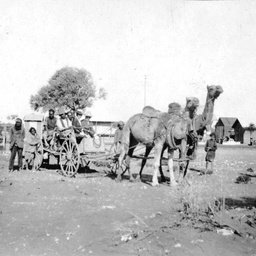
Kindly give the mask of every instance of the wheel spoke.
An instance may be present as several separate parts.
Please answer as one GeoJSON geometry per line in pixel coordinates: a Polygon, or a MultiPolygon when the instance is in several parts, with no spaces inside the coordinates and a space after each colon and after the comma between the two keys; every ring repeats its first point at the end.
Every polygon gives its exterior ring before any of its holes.
{"type": "Polygon", "coordinates": [[[70,162],[69,160],[67,167],[68,165],[68,169],[67,174],[70,175],[71,173],[71,167],[70,162]]]}
{"type": "Polygon", "coordinates": [[[75,149],[74,145],[75,147],[75,144],[71,142],[70,150],[73,154],[73,149],[75,149]]]}
{"type": "Polygon", "coordinates": [[[65,175],[68,175],[68,165],[64,165],[63,167],[65,175]]]}
{"type": "Polygon", "coordinates": [[[69,173],[73,175],[75,171],[75,169],[73,165],[71,163],[70,168],[71,173],[69,173]]]}

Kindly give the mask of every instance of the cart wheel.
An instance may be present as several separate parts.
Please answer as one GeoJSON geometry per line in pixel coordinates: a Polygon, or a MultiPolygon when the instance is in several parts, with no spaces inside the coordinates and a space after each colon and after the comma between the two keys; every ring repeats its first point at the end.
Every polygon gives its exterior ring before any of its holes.
{"type": "Polygon", "coordinates": [[[80,163],[80,156],[77,144],[76,143],[69,140],[65,140],[61,148],[60,153],[60,164],[63,175],[69,177],[73,177],[77,173],[80,163]]]}
{"type": "Polygon", "coordinates": [[[34,163],[34,169],[37,171],[40,167],[42,165],[43,159],[43,149],[42,145],[36,150],[35,154],[34,163]]]}

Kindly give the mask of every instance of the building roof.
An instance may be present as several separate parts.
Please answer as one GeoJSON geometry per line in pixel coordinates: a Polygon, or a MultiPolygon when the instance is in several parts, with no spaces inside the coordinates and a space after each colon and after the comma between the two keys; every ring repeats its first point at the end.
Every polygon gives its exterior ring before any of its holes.
{"type": "Polygon", "coordinates": [[[35,122],[42,122],[44,119],[44,115],[40,114],[28,114],[30,115],[25,115],[24,119],[22,119],[26,122],[32,121],[35,122]]]}
{"type": "Polygon", "coordinates": [[[219,118],[218,123],[219,121],[220,120],[223,124],[225,126],[232,127],[236,121],[237,120],[238,120],[237,118],[233,117],[221,117],[219,118]]]}

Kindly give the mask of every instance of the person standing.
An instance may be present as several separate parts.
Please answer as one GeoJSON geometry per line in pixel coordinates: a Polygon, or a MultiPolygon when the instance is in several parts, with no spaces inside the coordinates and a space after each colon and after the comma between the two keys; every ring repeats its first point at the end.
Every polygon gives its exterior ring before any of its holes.
{"type": "Polygon", "coordinates": [[[213,171],[214,161],[215,157],[215,153],[217,149],[216,136],[215,132],[212,132],[210,135],[210,139],[208,139],[205,145],[206,157],[205,156],[206,166],[206,171],[205,173],[207,174],[209,170],[209,163],[211,163],[211,174],[213,171]]]}
{"type": "Polygon", "coordinates": [[[115,131],[114,140],[114,144],[116,147],[116,152],[120,152],[121,142],[122,144],[123,131],[124,123],[123,121],[119,121],[117,125],[118,129],[115,131]]]}
{"type": "Polygon", "coordinates": [[[119,121],[117,125],[117,128],[114,135],[114,140],[113,144],[110,149],[110,151],[111,153],[113,149],[115,151],[113,152],[117,154],[120,153],[122,140],[122,139],[124,123],[123,121],[119,121]]]}
{"type": "Polygon", "coordinates": [[[13,171],[14,166],[14,162],[17,152],[18,154],[18,171],[19,169],[19,172],[22,167],[22,153],[24,145],[25,131],[25,130],[22,124],[22,120],[19,118],[17,118],[15,124],[10,130],[10,144],[11,156],[9,162],[9,172],[13,171]]]}

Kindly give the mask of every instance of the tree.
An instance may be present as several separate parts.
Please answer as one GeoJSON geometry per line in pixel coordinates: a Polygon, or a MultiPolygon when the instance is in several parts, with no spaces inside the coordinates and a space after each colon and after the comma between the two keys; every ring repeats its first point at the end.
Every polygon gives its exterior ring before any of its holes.
{"type": "Polygon", "coordinates": [[[7,120],[14,120],[19,116],[17,115],[14,114],[7,116],[7,120]]]}
{"type": "Polygon", "coordinates": [[[37,111],[41,108],[44,112],[52,108],[58,108],[62,106],[66,106],[70,108],[82,108],[91,107],[96,99],[100,99],[101,98],[105,99],[106,93],[103,88],[99,88],[99,91],[97,95],[96,87],[93,82],[92,76],[89,72],[84,69],[80,69],[69,67],[64,67],[56,72],[50,79],[47,85],[40,88],[36,95],[32,95],[30,99],[30,104],[33,110],[37,111]]]}

